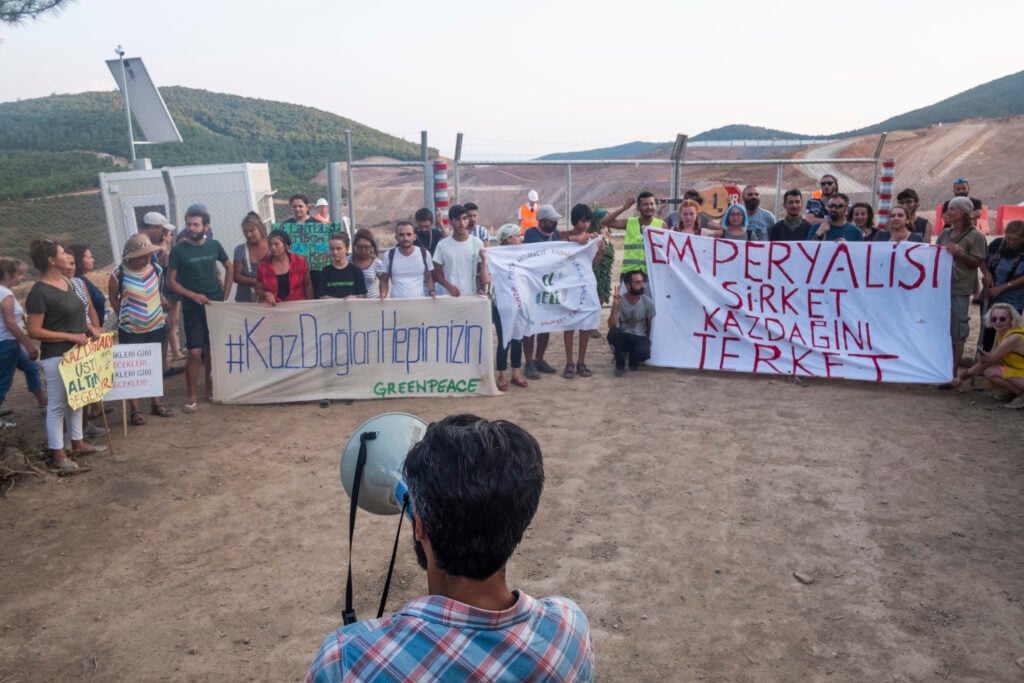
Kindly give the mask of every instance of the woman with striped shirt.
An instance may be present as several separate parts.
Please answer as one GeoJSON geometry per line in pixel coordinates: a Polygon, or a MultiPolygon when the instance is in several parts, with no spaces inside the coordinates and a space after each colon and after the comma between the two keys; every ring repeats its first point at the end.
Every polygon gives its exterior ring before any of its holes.
{"type": "MultiPolygon", "coordinates": [[[[167,303],[161,296],[162,270],[152,258],[152,254],[159,249],[151,243],[146,235],[140,233],[130,238],[124,248],[121,265],[112,271],[108,283],[108,293],[111,306],[118,318],[118,343],[123,344],[162,343],[167,333],[165,314],[167,303]]],[[[162,403],[160,397],[152,397],[151,402],[151,414],[163,417],[171,417],[174,411],[162,403]]],[[[137,400],[130,399],[130,418],[133,425],[142,425],[146,422],[137,400]]]]}

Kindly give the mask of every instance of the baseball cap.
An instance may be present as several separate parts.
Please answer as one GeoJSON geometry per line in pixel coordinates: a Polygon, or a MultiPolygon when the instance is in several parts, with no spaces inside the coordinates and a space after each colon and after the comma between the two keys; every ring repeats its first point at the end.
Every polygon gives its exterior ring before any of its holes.
{"type": "Polygon", "coordinates": [[[174,230],[176,227],[169,223],[168,219],[161,213],[154,211],[146,213],[143,217],[143,226],[151,226],[166,227],[174,230]]]}
{"type": "Polygon", "coordinates": [[[495,240],[500,244],[511,237],[516,236],[521,234],[521,229],[519,225],[508,223],[501,226],[497,231],[495,235],[495,240]]]}
{"type": "Polygon", "coordinates": [[[545,204],[540,206],[536,214],[536,220],[549,220],[556,221],[562,217],[554,208],[551,204],[545,204]]]}

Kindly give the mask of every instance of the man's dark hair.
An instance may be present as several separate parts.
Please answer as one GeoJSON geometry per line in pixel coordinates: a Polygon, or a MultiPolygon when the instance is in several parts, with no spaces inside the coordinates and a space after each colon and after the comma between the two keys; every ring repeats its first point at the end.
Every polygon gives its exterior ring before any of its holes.
{"type": "Polygon", "coordinates": [[[418,222],[429,220],[433,222],[434,216],[431,210],[427,208],[421,208],[415,212],[414,216],[414,220],[418,222]]]}
{"type": "Polygon", "coordinates": [[[791,196],[796,196],[802,200],[802,192],[798,189],[794,188],[785,192],[783,196],[784,203],[786,199],[791,196]]]}
{"type": "Polygon", "coordinates": [[[473,415],[462,414],[449,416],[429,425],[422,440],[409,451],[403,469],[414,511],[421,520],[438,568],[450,575],[482,580],[492,575],[504,566],[521,540],[537,509],[544,482],[543,462],[539,444],[529,433],[513,423],[501,420],[489,421],[473,415]]]}
{"type": "Polygon", "coordinates": [[[592,211],[586,204],[580,203],[573,206],[570,213],[570,226],[575,225],[578,221],[583,220],[591,221],[592,217],[592,211]]]}
{"type": "Polygon", "coordinates": [[[837,197],[842,199],[849,209],[850,204],[849,198],[846,194],[837,192],[830,196],[833,197],[837,197]]]}
{"type": "Polygon", "coordinates": [[[900,192],[897,196],[897,202],[901,201],[905,199],[910,199],[914,201],[919,202],[920,201],[918,193],[912,188],[906,188],[900,192]]]}
{"type": "Polygon", "coordinates": [[[689,199],[694,201],[701,205],[705,202],[702,196],[697,190],[693,189],[689,189],[683,192],[683,199],[689,199]]]}
{"type": "Polygon", "coordinates": [[[819,183],[827,178],[832,180],[837,191],[839,186],[838,179],[834,175],[830,174],[825,174],[821,176],[819,183]]]}
{"type": "Polygon", "coordinates": [[[304,204],[309,205],[310,203],[309,199],[306,195],[302,194],[293,194],[289,199],[289,206],[294,200],[298,199],[302,200],[304,204]]]}
{"type": "Polygon", "coordinates": [[[415,228],[412,222],[405,220],[401,220],[396,222],[395,230],[396,234],[401,227],[405,226],[409,226],[415,228]]]}
{"type": "Polygon", "coordinates": [[[462,205],[457,204],[450,207],[448,213],[449,220],[453,219],[457,219],[468,213],[466,207],[462,205]]]}
{"type": "Polygon", "coordinates": [[[185,219],[186,223],[191,217],[200,217],[204,226],[209,226],[211,221],[209,213],[195,208],[191,208],[186,212],[185,219]]]}
{"type": "Polygon", "coordinates": [[[636,202],[637,206],[643,199],[649,198],[653,198],[654,194],[649,191],[642,191],[637,195],[636,202]]]}
{"type": "Polygon", "coordinates": [[[472,211],[474,210],[479,211],[479,208],[475,203],[471,202],[467,202],[463,204],[463,205],[467,211],[472,211]]]}

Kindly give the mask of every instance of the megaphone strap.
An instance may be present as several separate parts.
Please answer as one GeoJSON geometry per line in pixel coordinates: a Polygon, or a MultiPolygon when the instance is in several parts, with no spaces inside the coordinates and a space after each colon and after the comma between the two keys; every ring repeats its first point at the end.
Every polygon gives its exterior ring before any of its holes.
{"type": "Polygon", "coordinates": [[[395,537],[393,549],[384,586],[380,603],[377,615],[378,619],[382,617],[384,612],[389,592],[390,585],[396,560],[399,539],[402,522],[406,514],[409,503],[409,495],[407,492],[403,497],[401,514],[399,516],[399,521],[395,537]]]}
{"type": "Polygon", "coordinates": [[[343,624],[348,625],[357,621],[353,605],[352,554],[352,544],[353,540],[356,514],[358,507],[358,496],[367,457],[367,449],[366,442],[375,439],[377,435],[376,430],[360,433],[360,444],[355,469],[350,502],[349,529],[349,556],[346,587],[345,607],[342,614],[343,624]]]}

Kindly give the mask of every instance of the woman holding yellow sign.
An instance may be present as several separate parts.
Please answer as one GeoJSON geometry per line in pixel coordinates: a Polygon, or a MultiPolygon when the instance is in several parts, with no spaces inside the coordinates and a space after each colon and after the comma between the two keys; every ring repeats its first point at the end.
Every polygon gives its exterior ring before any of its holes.
{"type": "Polygon", "coordinates": [[[79,467],[69,456],[92,455],[103,448],[88,447],[83,440],[82,409],[72,410],[68,403],[67,394],[59,370],[60,361],[64,353],[77,345],[85,345],[90,335],[97,336],[103,332],[87,321],[84,306],[68,279],[61,273],[70,266],[71,256],[60,243],[49,240],[33,240],[30,244],[30,259],[40,274],[40,278],[32,288],[26,300],[27,324],[28,335],[41,341],[40,362],[45,374],[48,396],[46,423],[48,445],[56,468],[65,471],[74,471],[79,467]],[[71,441],[71,453],[65,451],[64,437],[65,422],[71,441]]]}

